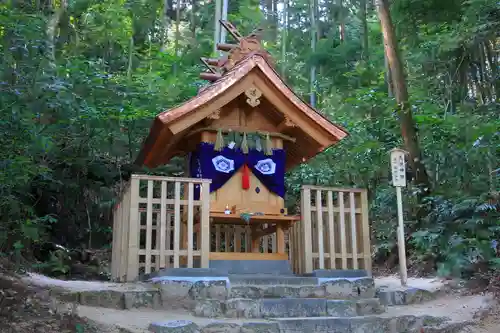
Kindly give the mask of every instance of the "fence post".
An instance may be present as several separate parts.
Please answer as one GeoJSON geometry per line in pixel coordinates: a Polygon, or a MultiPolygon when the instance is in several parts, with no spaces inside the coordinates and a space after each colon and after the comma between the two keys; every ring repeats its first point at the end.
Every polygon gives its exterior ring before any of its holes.
{"type": "Polygon", "coordinates": [[[128,251],[127,270],[126,281],[133,281],[138,277],[139,271],[139,205],[138,201],[139,197],[139,184],[140,180],[132,175],[131,179],[130,200],[129,234],[128,251]]]}
{"type": "Polygon", "coordinates": [[[312,241],[311,218],[311,192],[309,188],[303,187],[302,192],[301,200],[302,206],[301,212],[302,218],[302,235],[304,242],[303,252],[304,256],[304,273],[312,273],[313,269],[312,246],[312,241]]]}
{"type": "Polygon", "coordinates": [[[113,209],[113,224],[112,255],[111,267],[112,277],[112,281],[116,281],[119,275],[119,263],[117,259],[118,257],[119,249],[120,245],[119,241],[121,238],[121,232],[119,229],[119,218],[118,214],[120,211],[120,206],[123,202],[119,202],[113,209]]]}
{"type": "Polygon", "coordinates": [[[368,271],[371,277],[372,267],[371,248],[370,239],[369,216],[368,210],[369,212],[368,205],[368,197],[366,189],[361,192],[361,204],[362,226],[363,243],[364,265],[364,269],[368,271]]]}
{"type": "Polygon", "coordinates": [[[322,195],[322,190],[318,189],[316,192],[316,219],[317,227],[318,247],[319,265],[319,269],[324,269],[324,245],[323,222],[323,218],[322,195]]]}
{"type": "Polygon", "coordinates": [[[210,184],[207,182],[201,184],[201,198],[202,204],[201,219],[200,223],[201,223],[200,229],[201,235],[201,257],[200,264],[201,268],[209,268],[210,242],[210,216],[209,218],[210,210],[210,184]]]}

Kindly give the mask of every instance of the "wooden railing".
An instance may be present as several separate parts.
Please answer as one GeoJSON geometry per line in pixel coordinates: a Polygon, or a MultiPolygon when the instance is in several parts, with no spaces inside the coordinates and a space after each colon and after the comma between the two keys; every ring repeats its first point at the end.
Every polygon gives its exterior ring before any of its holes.
{"type": "Polygon", "coordinates": [[[115,207],[114,214],[112,260],[112,278],[116,281],[133,281],[141,274],[147,274],[165,267],[197,267],[208,268],[209,264],[210,242],[210,224],[209,220],[210,202],[209,188],[210,180],[142,175],[132,175],[119,204],[115,207]],[[196,185],[200,185],[200,200],[194,200],[194,189],[196,185]]]}
{"type": "MultiPolygon", "coordinates": [[[[214,252],[220,252],[247,253],[251,252],[251,229],[250,225],[246,226],[218,225],[211,225],[212,244],[211,251],[214,252]]],[[[276,234],[262,236],[260,242],[260,253],[276,253],[276,234]]],[[[267,225],[263,226],[267,228],[267,225]]]]}
{"type": "Polygon", "coordinates": [[[367,193],[366,189],[353,189],[331,188],[312,186],[303,186],[301,200],[301,211],[302,219],[291,228],[289,237],[290,247],[290,255],[294,272],[298,274],[309,273],[316,269],[364,269],[371,272],[371,257],[367,193]]]}

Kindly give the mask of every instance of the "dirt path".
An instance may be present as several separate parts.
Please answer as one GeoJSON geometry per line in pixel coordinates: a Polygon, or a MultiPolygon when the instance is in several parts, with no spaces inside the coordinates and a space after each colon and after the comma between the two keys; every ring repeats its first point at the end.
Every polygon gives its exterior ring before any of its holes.
{"type": "MultiPolygon", "coordinates": [[[[87,318],[93,321],[106,326],[114,326],[118,325],[135,333],[142,333],[146,331],[150,323],[157,321],[180,320],[189,320],[203,326],[218,320],[195,317],[187,312],[166,311],[147,309],[121,310],[83,306],[78,306],[77,312],[79,316],[87,318]]],[[[382,316],[417,315],[428,315],[446,317],[458,322],[474,320],[474,314],[482,311],[486,308],[491,306],[491,296],[482,295],[466,296],[455,296],[451,294],[436,300],[420,304],[405,306],[389,307],[387,312],[382,316]]],[[[148,287],[145,285],[132,283],[126,284],[92,281],[65,281],[53,279],[39,274],[29,274],[23,278],[23,282],[41,287],[58,288],[74,291],[99,290],[139,290],[148,287]]],[[[483,320],[481,325],[469,329],[463,333],[500,333],[500,310],[494,312],[483,320]]],[[[408,283],[413,287],[429,290],[439,290],[445,287],[446,281],[438,279],[429,279],[411,278],[408,283]]],[[[400,284],[398,276],[376,277],[375,282],[378,287],[389,287],[396,290],[400,284]]],[[[232,322],[241,324],[244,320],[227,319],[226,322],[232,322]]]]}
{"type": "MultiPolygon", "coordinates": [[[[189,313],[180,311],[166,311],[146,309],[126,310],[122,310],[102,308],[96,308],[85,306],[78,306],[78,314],[105,325],[119,325],[134,332],[141,332],[147,329],[150,323],[157,321],[180,320],[189,320],[201,326],[204,326],[212,322],[221,320],[222,319],[214,320],[205,318],[195,317],[189,313]]],[[[388,317],[407,315],[417,315],[415,316],[427,315],[447,317],[456,322],[473,320],[474,314],[487,307],[491,298],[489,296],[475,295],[474,296],[452,297],[448,297],[428,302],[423,304],[393,307],[389,307],[387,312],[381,316],[388,317]]],[[[224,319],[225,322],[240,323],[244,322],[245,320],[228,319],[224,319]]],[[[499,333],[498,329],[495,331],[474,331],[474,333],[499,333]]],[[[246,320],[247,321],[256,321],[254,320],[246,320]]]]}

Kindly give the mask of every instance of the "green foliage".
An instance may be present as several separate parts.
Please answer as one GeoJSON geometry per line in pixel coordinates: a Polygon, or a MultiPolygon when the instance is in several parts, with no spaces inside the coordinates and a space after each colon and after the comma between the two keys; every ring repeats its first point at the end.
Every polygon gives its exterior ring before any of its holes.
{"type": "Polygon", "coordinates": [[[478,198],[460,200],[455,203],[442,197],[427,198],[426,204],[432,206],[432,212],[425,219],[426,228],[415,232],[411,234],[411,242],[416,251],[416,260],[425,261],[431,259],[438,264],[438,274],[449,276],[453,275],[458,276],[478,263],[487,262],[491,260],[496,261],[496,249],[491,242],[500,239],[500,231],[498,207],[478,198]]]}

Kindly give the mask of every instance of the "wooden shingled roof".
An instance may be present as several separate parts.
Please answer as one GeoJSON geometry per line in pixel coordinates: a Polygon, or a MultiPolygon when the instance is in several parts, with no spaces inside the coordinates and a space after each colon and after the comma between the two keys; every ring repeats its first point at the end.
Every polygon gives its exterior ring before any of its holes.
{"type": "MultiPolygon", "coordinates": [[[[260,109],[264,111],[267,120],[272,123],[276,131],[295,138],[295,142],[288,141],[284,142],[284,148],[287,153],[287,170],[309,159],[345,138],[348,134],[345,130],[317,112],[314,108],[300,99],[283,81],[273,67],[267,52],[255,48],[255,41],[238,38],[240,48],[235,52],[231,51],[219,64],[220,72],[213,71],[208,75],[214,82],[202,90],[194,97],[180,105],[157,115],[150,130],[143,147],[136,160],[136,164],[143,165],[153,168],[166,163],[174,156],[185,153],[190,149],[185,140],[190,134],[204,126],[214,113],[218,112],[226,106],[238,99],[245,98],[245,92],[251,87],[262,93],[260,109]],[[242,46],[250,45],[246,53],[241,51],[242,46]],[[282,126],[285,122],[294,126],[282,126]],[[239,55],[231,57],[233,53],[239,55]]],[[[250,38],[256,37],[252,34],[250,38]]]]}

